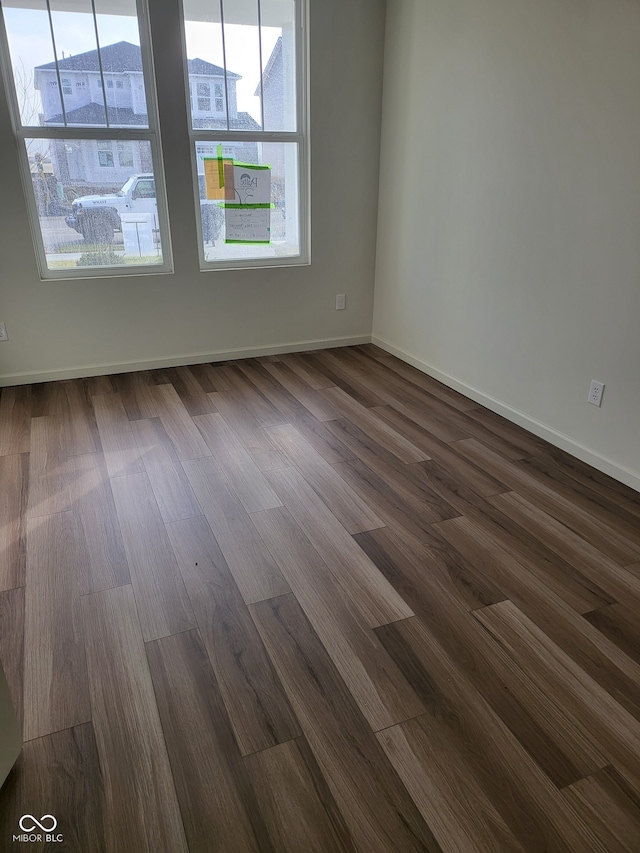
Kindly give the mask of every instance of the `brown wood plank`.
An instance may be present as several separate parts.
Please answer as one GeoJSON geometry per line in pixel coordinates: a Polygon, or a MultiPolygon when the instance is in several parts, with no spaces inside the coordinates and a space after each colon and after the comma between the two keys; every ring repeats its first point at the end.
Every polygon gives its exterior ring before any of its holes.
{"type": "Polygon", "coordinates": [[[13,386],[0,389],[0,456],[20,454],[30,450],[31,406],[31,386],[13,386]]]}
{"type": "Polygon", "coordinates": [[[0,659],[15,712],[21,723],[23,719],[23,676],[24,654],[24,610],[25,592],[24,587],[0,591],[0,659]]]}
{"type": "Polygon", "coordinates": [[[329,388],[320,392],[335,408],[340,413],[335,419],[346,417],[378,443],[386,447],[404,463],[423,461],[428,458],[422,451],[380,419],[375,413],[359,404],[340,388],[329,388]]]}
{"type": "Polygon", "coordinates": [[[253,461],[261,471],[274,469],[287,466],[287,462],[283,455],[278,449],[266,430],[262,427],[237,396],[226,392],[218,392],[211,395],[215,406],[253,461]]]}
{"type": "Polygon", "coordinates": [[[245,853],[273,850],[258,811],[251,788],[205,649],[197,632],[190,631],[149,643],[146,650],[188,845],[190,853],[208,853],[214,845],[221,850],[245,853]]]}
{"type": "Polygon", "coordinates": [[[550,548],[545,536],[535,536],[527,524],[520,526],[507,514],[500,511],[499,501],[490,496],[486,499],[481,498],[448,473],[447,469],[434,461],[409,467],[436,492],[458,509],[459,513],[487,528],[500,542],[503,549],[513,555],[514,559],[549,586],[578,612],[583,612],[612,603],[614,599],[591,577],[581,572],[579,563],[570,563],[562,556],[550,548]]]}
{"type": "Polygon", "coordinates": [[[366,407],[381,406],[384,401],[375,393],[358,381],[340,359],[331,356],[323,351],[315,354],[310,354],[304,357],[306,362],[310,366],[315,364],[325,379],[324,384],[318,387],[327,388],[333,386],[339,387],[358,403],[366,407]]]}
{"type": "Polygon", "coordinates": [[[62,388],[63,383],[52,381],[48,382],[35,383],[30,386],[31,418],[36,418],[53,415],[63,414],[63,406],[64,392],[62,388]]]}
{"type": "Polygon", "coordinates": [[[375,731],[420,714],[424,709],[412,690],[376,639],[362,616],[340,597],[336,596],[335,579],[328,567],[285,509],[281,508],[252,514],[252,520],[277,562],[299,603],[364,716],[375,731]]]}
{"type": "Polygon", "coordinates": [[[201,511],[174,448],[159,419],[141,419],[132,422],[131,426],[140,454],[163,520],[167,522],[200,515],[201,511]]]}
{"type": "Polygon", "coordinates": [[[443,848],[506,851],[524,851],[476,779],[454,749],[449,748],[446,740],[438,739],[425,715],[417,719],[391,727],[376,735],[406,788],[443,848]]]}
{"type": "MultiPolygon", "coordinates": [[[[4,850],[20,849],[20,841],[12,842],[13,836],[23,835],[19,822],[24,815],[32,815],[38,820],[45,815],[53,815],[57,822],[52,841],[27,841],[27,849],[38,851],[60,850],[87,853],[106,853],[104,832],[105,814],[100,768],[93,729],[90,722],[27,742],[6,784],[0,791],[0,836],[4,850]]],[[[35,826],[35,831],[26,835],[44,834],[35,826]]],[[[44,824],[52,826],[48,819],[44,824]]],[[[30,825],[27,818],[25,825],[30,825]]]]}
{"type": "Polygon", "coordinates": [[[379,370],[391,371],[399,376],[404,380],[414,385],[455,409],[462,412],[468,412],[480,408],[478,403],[452,389],[415,367],[393,356],[388,355],[377,359],[372,371],[379,370]]]}
{"type": "Polygon", "coordinates": [[[635,560],[640,554],[640,550],[634,543],[610,529],[608,525],[590,513],[563,497],[555,490],[543,484],[474,439],[456,442],[456,448],[472,461],[532,502],[544,505],[547,512],[613,559],[623,564],[635,560]]]}
{"type": "Polygon", "coordinates": [[[159,717],[132,588],[124,586],[86,596],[83,600],[87,659],[94,727],[104,789],[107,812],[104,819],[106,847],[109,851],[133,850],[187,852],[187,845],[159,717]]]}
{"type": "Polygon", "coordinates": [[[298,354],[300,353],[289,353],[281,355],[279,360],[286,365],[304,381],[311,389],[318,390],[322,388],[329,387],[335,383],[326,373],[322,363],[318,363],[314,353],[298,354]]]}
{"type": "Polygon", "coordinates": [[[484,472],[455,451],[454,446],[445,443],[416,423],[389,406],[374,408],[376,414],[398,432],[406,437],[422,450],[428,457],[436,461],[456,478],[463,482],[472,490],[481,496],[493,495],[507,491],[508,487],[484,472]]]}
{"type": "MultiPolygon", "coordinates": [[[[629,597],[640,605],[640,579],[624,569],[619,565],[581,537],[530,502],[516,493],[513,492],[492,498],[490,502],[504,514],[542,540],[565,560],[581,571],[583,575],[597,583],[616,600],[626,601],[629,597]]],[[[600,606],[596,604],[594,609],[600,606]]]]}
{"type": "Polygon", "coordinates": [[[24,739],[29,740],[86,722],[91,719],[84,645],[81,604],[85,553],[81,528],[71,512],[29,519],[27,530],[27,566],[24,631],[24,739]]]}
{"type": "Polygon", "coordinates": [[[168,524],[167,529],[222,696],[224,700],[240,751],[244,755],[262,750],[299,735],[299,728],[260,638],[207,521],[201,517],[168,524]]]}
{"type": "Polygon", "coordinates": [[[299,853],[304,850],[310,853],[357,853],[344,821],[305,739],[299,738],[246,757],[245,761],[259,805],[275,850],[279,853],[299,853]]]}
{"type": "Polygon", "coordinates": [[[225,481],[219,468],[212,456],[204,459],[184,463],[185,470],[197,499],[218,543],[245,603],[258,601],[289,592],[289,588],[273,559],[252,525],[248,514],[238,498],[225,481]]]}
{"type": "Polygon", "coordinates": [[[640,754],[640,722],[631,715],[605,690],[596,683],[575,660],[554,643],[552,639],[509,600],[475,612],[476,617],[514,660],[520,661],[542,695],[552,695],[576,731],[580,731],[593,742],[593,748],[621,768],[628,767],[634,774],[640,754]]]}
{"type": "Polygon", "coordinates": [[[619,504],[628,509],[628,503],[640,509],[640,492],[600,471],[562,450],[552,445],[547,445],[545,452],[537,454],[538,459],[551,460],[555,463],[557,470],[588,486],[613,502],[619,504]]]}
{"type": "Polygon", "coordinates": [[[385,523],[392,526],[397,525],[419,538],[430,535],[431,523],[458,516],[459,512],[448,504],[437,495],[421,490],[417,490],[401,475],[381,471],[381,462],[377,467],[377,472],[359,460],[349,461],[332,466],[379,515],[385,523]]]}
{"type": "Polygon", "coordinates": [[[68,425],[69,435],[68,453],[72,455],[93,453],[101,451],[101,443],[92,402],[83,380],[71,380],[61,383],[63,395],[62,402],[62,412],[68,425]]]}
{"type": "MultiPolygon", "coordinates": [[[[157,407],[152,388],[156,381],[156,371],[141,371],[115,375],[111,377],[114,390],[118,392],[129,421],[144,418],[158,417],[157,407]]],[[[163,371],[161,381],[166,382],[163,371]]]]}
{"type": "Polygon", "coordinates": [[[387,374],[376,371],[375,373],[362,375],[359,379],[361,383],[380,396],[384,401],[385,405],[390,407],[444,442],[450,442],[466,438],[470,435],[457,423],[452,423],[448,415],[447,407],[437,409],[432,405],[436,399],[418,389],[410,386],[387,374]]]}
{"type": "Polygon", "coordinates": [[[287,366],[281,363],[265,364],[265,369],[273,376],[275,380],[295,398],[315,417],[322,422],[339,417],[338,410],[334,407],[329,399],[325,397],[323,393],[314,390],[287,366]]]}
{"type": "Polygon", "coordinates": [[[112,492],[103,455],[99,453],[70,458],[72,507],[84,533],[85,549],[85,568],[82,581],[83,594],[130,583],[130,574],[112,492]]]}
{"type": "Polygon", "coordinates": [[[281,502],[264,477],[260,470],[244,448],[239,439],[220,414],[199,415],[193,419],[217,464],[223,473],[225,478],[240,500],[247,512],[252,512],[280,506],[281,502]]]}
{"type": "MultiPolygon", "coordinates": [[[[404,538],[385,529],[358,535],[357,540],[388,579],[414,609],[439,644],[464,672],[464,677],[495,711],[548,776],[558,786],[567,785],[585,775],[570,758],[564,742],[558,743],[545,728],[546,721],[538,722],[532,715],[525,696],[522,703],[512,690],[512,664],[499,647],[470,615],[458,591],[446,576],[435,570],[427,552],[426,556],[404,538]]],[[[420,682],[413,674],[409,680],[417,689],[420,682]]]]}
{"type": "Polygon", "coordinates": [[[215,407],[213,402],[197,380],[190,367],[182,367],[170,368],[164,370],[168,381],[174,388],[187,412],[192,416],[215,412],[215,407]]]}
{"type": "Polygon", "coordinates": [[[348,531],[352,534],[384,526],[384,522],[367,505],[336,471],[306,440],[295,426],[289,424],[271,428],[269,432],[288,460],[288,464],[296,467],[315,491],[348,531]]]}
{"type": "Polygon", "coordinates": [[[328,657],[293,596],[286,596],[250,606],[250,610],[286,689],[307,740],[358,848],[373,853],[391,853],[440,849],[431,832],[403,788],[328,657]]]}
{"type": "Polygon", "coordinates": [[[637,792],[631,789],[614,767],[609,766],[573,784],[563,791],[564,796],[581,816],[585,823],[590,826],[608,853],[635,853],[640,847],[640,798],[637,792]]]}
{"type": "Polygon", "coordinates": [[[29,482],[27,515],[31,518],[69,510],[71,505],[69,490],[70,484],[70,477],[68,457],[68,426],[62,415],[49,415],[32,419],[31,436],[31,447],[29,455],[29,482]]]}
{"type": "Polygon", "coordinates": [[[297,471],[288,468],[269,472],[266,475],[294,519],[332,571],[341,591],[361,613],[369,626],[373,627],[413,615],[412,611],[389,584],[344,528],[297,471]]]}
{"type": "Polygon", "coordinates": [[[602,609],[583,614],[586,619],[626,654],[640,664],[640,621],[638,617],[638,608],[636,604],[625,600],[625,603],[617,603],[602,609]]]}
{"type": "Polygon", "coordinates": [[[153,398],[157,407],[157,415],[160,419],[165,430],[173,444],[180,461],[184,461],[209,456],[210,451],[181,401],[172,385],[159,385],[152,388],[153,398]]]}
{"type": "Polygon", "coordinates": [[[92,398],[95,414],[107,469],[110,477],[114,477],[129,474],[142,473],[144,469],[128,418],[119,394],[115,393],[110,395],[97,395],[92,398]]]}
{"type": "Polygon", "coordinates": [[[221,369],[231,388],[231,392],[238,397],[255,418],[263,427],[267,427],[287,422],[287,419],[271,401],[270,394],[273,388],[257,389],[239,369],[232,366],[226,366],[221,369]]]}
{"type": "MultiPolygon", "coordinates": [[[[428,710],[427,714],[410,724],[403,724],[399,729],[413,728],[407,739],[409,748],[415,741],[422,756],[424,774],[436,773],[436,778],[417,792],[423,798],[437,791],[437,774],[441,775],[444,788],[436,802],[423,799],[424,810],[438,809],[430,823],[436,835],[453,838],[456,818],[461,823],[466,808],[483,805],[487,797],[523,847],[528,850],[602,850],[586,827],[500,718],[468,680],[455,661],[433,637],[426,622],[419,617],[390,626],[385,626],[376,632],[417,690],[428,710]],[[481,798],[471,790],[468,804],[459,800],[461,786],[469,786],[470,777],[475,779],[483,794],[481,798]],[[451,814],[453,803],[458,803],[458,811],[451,814]],[[442,821],[448,818],[447,825],[442,828],[442,821]]],[[[487,840],[469,849],[510,849],[506,842],[491,843],[487,840]]],[[[399,739],[400,759],[407,754],[407,745],[399,739]]],[[[470,846],[462,842],[450,848],[464,850],[470,846]]],[[[416,774],[415,760],[407,771],[416,774]]],[[[472,819],[474,815],[466,815],[467,826],[472,819]]]]}
{"type": "Polygon", "coordinates": [[[111,394],[116,390],[112,381],[112,377],[108,375],[86,377],[83,381],[87,395],[90,399],[94,396],[111,394]]]}
{"type": "Polygon", "coordinates": [[[330,427],[333,422],[322,422],[309,413],[297,400],[284,389],[275,387],[264,391],[268,398],[282,415],[281,423],[290,423],[296,427],[305,438],[324,459],[331,464],[349,459],[355,458],[355,454],[341,441],[334,434],[330,427]]]}
{"type": "Polygon", "coordinates": [[[239,371],[258,389],[262,389],[276,384],[274,379],[265,368],[267,364],[274,363],[280,363],[280,358],[275,362],[266,361],[263,363],[255,359],[243,359],[233,362],[239,371]]]}
{"type": "Polygon", "coordinates": [[[517,461],[517,467],[526,472],[545,487],[553,489],[561,496],[606,524],[614,531],[640,548],[640,532],[635,515],[626,511],[623,507],[610,501],[591,488],[581,484],[563,474],[552,466],[542,464],[537,460],[524,459],[517,461]]]}
{"type": "Polygon", "coordinates": [[[438,531],[480,571],[499,585],[519,608],[545,630],[550,638],[574,658],[578,664],[640,720],[640,667],[564,602],[551,588],[519,567],[490,532],[464,517],[437,524],[438,531]]]}
{"type": "Polygon", "coordinates": [[[189,370],[205,393],[225,391],[230,390],[231,386],[218,367],[204,362],[203,364],[189,365],[189,370]]]}
{"type": "Polygon", "coordinates": [[[0,529],[2,533],[2,547],[0,547],[0,590],[6,590],[25,585],[26,559],[26,512],[28,497],[28,484],[29,458],[28,454],[15,454],[0,457],[0,482],[3,486],[0,490],[0,529]]]}
{"type": "Polygon", "coordinates": [[[148,641],[195,627],[195,618],[146,473],[113,478],[111,484],[128,562],[143,636],[148,641]]]}

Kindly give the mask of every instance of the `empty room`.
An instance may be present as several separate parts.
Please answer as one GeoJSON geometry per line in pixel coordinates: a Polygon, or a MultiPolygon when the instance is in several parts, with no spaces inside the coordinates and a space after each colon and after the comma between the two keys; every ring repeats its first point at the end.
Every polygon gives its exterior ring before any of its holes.
{"type": "Polygon", "coordinates": [[[489,853],[615,853],[640,851],[640,2],[636,0],[0,0],[0,849],[86,853],[489,853]]]}

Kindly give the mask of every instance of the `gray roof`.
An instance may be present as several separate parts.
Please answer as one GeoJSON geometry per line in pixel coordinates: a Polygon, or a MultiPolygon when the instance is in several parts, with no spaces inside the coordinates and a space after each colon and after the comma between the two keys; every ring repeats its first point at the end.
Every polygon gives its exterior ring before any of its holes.
{"type": "MultiPolygon", "coordinates": [[[[66,112],[67,123],[71,125],[94,126],[106,126],[104,105],[96,103],[91,103],[66,112]]],[[[121,108],[108,106],[109,124],[114,127],[123,126],[133,126],[148,127],[148,114],[137,114],[130,108],[121,108]]],[[[65,120],[61,113],[46,120],[45,125],[63,125],[65,120]]]]}
{"type": "MultiPolygon", "coordinates": [[[[114,73],[143,72],[140,46],[124,41],[101,47],[100,54],[104,73],[114,73]]],[[[97,49],[58,60],[58,68],[63,71],[99,72],[100,68],[97,49]]],[[[209,76],[224,76],[224,68],[198,58],[187,61],[189,74],[209,76]]],[[[38,66],[35,70],[55,70],[56,65],[55,61],[38,66]]],[[[227,78],[236,80],[241,79],[241,75],[228,71],[227,78]]]]}
{"type": "MultiPolygon", "coordinates": [[[[230,130],[250,131],[257,130],[262,130],[260,124],[247,112],[238,112],[237,118],[230,118],[230,130]]],[[[194,119],[194,129],[200,129],[227,130],[226,119],[213,119],[206,118],[202,119],[194,119]]]]}
{"type": "MultiPolygon", "coordinates": [[[[95,126],[106,126],[104,106],[98,103],[91,103],[73,110],[67,111],[66,116],[68,125],[95,126]]],[[[108,106],[109,123],[112,127],[127,126],[148,126],[148,118],[146,114],[137,114],[130,108],[121,108],[108,106]]],[[[236,118],[230,118],[230,129],[243,131],[256,130],[261,130],[261,127],[248,112],[239,112],[236,118]]],[[[194,128],[227,130],[226,120],[216,119],[195,119],[194,128]]],[[[61,113],[48,119],[44,125],[63,125],[65,120],[61,113]]]]}

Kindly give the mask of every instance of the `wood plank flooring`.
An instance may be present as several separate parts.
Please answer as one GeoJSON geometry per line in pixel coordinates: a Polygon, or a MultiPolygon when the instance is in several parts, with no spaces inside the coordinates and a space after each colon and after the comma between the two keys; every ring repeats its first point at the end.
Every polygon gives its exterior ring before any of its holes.
{"type": "MultiPolygon", "coordinates": [[[[640,495],[373,346],[364,346],[3,389],[0,395],[0,658],[24,732],[25,748],[0,793],[0,850],[14,850],[21,816],[56,816],[59,851],[115,853],[304,853],[485,853],[495,851],[578,853],[640,851],[640,495]]],[[[54,849],[36,840],[30,850],[54,849]]]]}

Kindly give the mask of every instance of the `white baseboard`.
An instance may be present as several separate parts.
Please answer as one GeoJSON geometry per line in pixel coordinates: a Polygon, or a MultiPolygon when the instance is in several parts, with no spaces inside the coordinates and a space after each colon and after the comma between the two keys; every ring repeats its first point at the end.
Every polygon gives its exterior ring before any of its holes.
{"type": "Polygon", "coordinates": [[[640,492],[640,474],[589,448],[576,441],[569,436],[494,398],[463,382],[384,340],[374,335],[370,338],[372,343],[446,385],[524,428],[535,435],[545,440],[617,480],[640,492]]]}
{"type": "Polygon", "coordinates": [[[199,353],[185,354],[146,360],[85,365],[77,367],[63,368],[47,371],[29,372],[0,375],[0,387],[130,372],[168,367],[215,362],[283,353],[357,345],[371,342],[371,334],[364,334],[359,336],[300,341],[264,346],[199,353]]]}

